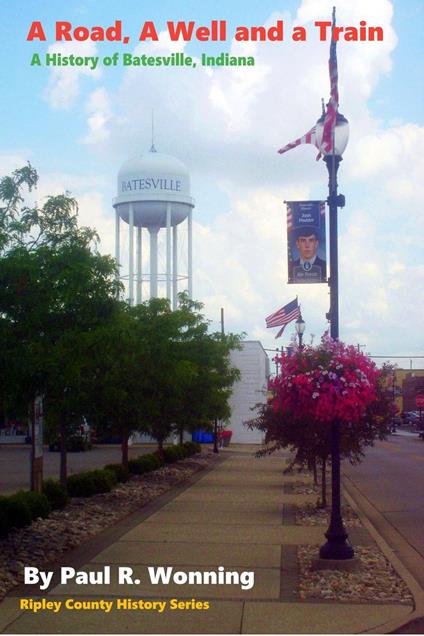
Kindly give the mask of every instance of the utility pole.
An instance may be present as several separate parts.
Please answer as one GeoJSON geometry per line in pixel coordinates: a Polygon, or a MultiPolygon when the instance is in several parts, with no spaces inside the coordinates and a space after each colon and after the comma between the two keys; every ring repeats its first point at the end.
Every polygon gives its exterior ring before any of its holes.
{"type": "MultiPolygon", "coordinates": [[[[219,419],[215,418],[214,423],[214,441],[213,452],[218,454],[219,453],[218,444],[218,420],[219,419]]],[[[221,308],[221,335],[223,339],[224,337],[224,308],[221,308]]]]}

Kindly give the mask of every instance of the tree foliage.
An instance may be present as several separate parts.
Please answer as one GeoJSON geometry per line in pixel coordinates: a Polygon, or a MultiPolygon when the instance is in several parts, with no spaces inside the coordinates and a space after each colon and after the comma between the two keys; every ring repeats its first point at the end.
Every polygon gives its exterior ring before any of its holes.
{"type": "Polygon", "coordinates": [[[259,406],[259,413],[257,418],[247,423],[249,427],[261,430],[264,434],[265,447],[260,454],[271,453],[280,448],[289,448],[295,451],[297,463],[311,465],[318,457],[324,466],[331,452],[331,424],[336,421],[340,424],[341,436],[341,456],[353,463],[360,461],[366,446],[373,445],[375,438],[384,439],[390,431],[392,411],[391,402],[386,390],[386,378],[391,369],[387,365],[379,371],[371,359],[353,347],[332,340],[325,336],[318,347],[306,347],[301,350],[297,349],[291,357],[285,354],[277,358],[282,372],[270,382],[271,397],[267,404],[259,406]]]}
{"type": "MultiPolygon", "coordinates": [[[[77,227],[77,203],[67,194],[49,197],[42,207],[24,205],[24,185],[30,190],[37,184],[38,176],[34,169],[29,165],[0,180],[0,195],[3,200],[0,209],[0,334],[5,337],[0,344],[0,369],[5,380],[1,397],[4,409],[25,412],[28,404],[38,394],[44,394],[48,419],[55,419],[61,430],[64,450],[71,419],[80,416],[83,403],[81,388],[81,366],[87,353],[84,348],[86,334],[107,318],[114,311],[116,289],[114,260],[95,251],[93,241],[96,237],[95,230],[77,227]]],[[[66,457],[63,449],[62,458],[62,482],[66,476],[66,457]]]]}
{"type": "Polygon", "coordinates": [[[228,401],[232,385],[239,373],[229,363],[229,351],[238,345],[240,337],[232,335],[209,334],[207,321],[201,312],[202,305],[181,294],[178,310],[172,312],[169,301],[155,298],[133,308],[117,299],[116,264],[112,257],[99,255],[95,230],[78,226],[76,200],[67,193],[47,197],[42,205],[25,203],[25,189],[30,196],[38,181],[37,171],[29,164],[0,179],[0,370],[3,379],[0,396],[4,411],[25,416],[30,402],[38,395],[43,394],[48,427],[54,436],[60,434],[61,456],[61,482],[66,485],[66,440],[84,416],[99,430],[108,429],[122,436],[122,462],[128,464],[128,439],[132,432],[145,432],[156,440],[161,452],[165,439],[174,431],[192,430],[215,418],[225,418],[229,412],[228,401]]]}

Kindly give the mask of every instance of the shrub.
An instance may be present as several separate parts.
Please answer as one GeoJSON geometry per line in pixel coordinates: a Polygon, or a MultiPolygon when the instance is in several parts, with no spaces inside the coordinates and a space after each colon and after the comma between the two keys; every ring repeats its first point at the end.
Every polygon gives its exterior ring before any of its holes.
{"type": "Polygon", "coordinates": [[[198,442],[188,441],[183,444],[183,446],[188,450],[189,456],[195,455],[193,454],[201,453],[201,446],[198,442]]]}
{"type": "Polygon", "coordinates": [[[118,482],[124,482],[128,481],[129,477],[129,472],[128,468],[126,468],[121,464],[115,463],[117,464],[109,464],[104,467],[107,471],[108,470],[112,471],[115,475],[118,482]]]}
{"type": "Polygon", "coordinates": [[[154,454],[147,454],[136,458],[129,461],[129,469],[130,473],[139,475],[145,473],[150,472],[159,468],[163,465],[163,462],[158,455],[154,454]]]}
{"type": "Polygon", "coordinates": [[[182,455],[180,448],[177,446],[171,446],[163,449],[163,456],[166,464],[167,463],[174,463],[183,458],[182,455]]]}
{"type": "Polygon", "coordinates": [[[50,514],[51,510],[51,505],[48,499],[45,494],[39,493],[32,491],[20,491],[14,496],[26,504],[29,508],[32,520],[36,519],[40,517],[45,518],[50,514]]]}
{"type": "Polygon", "coordinates": [[[165,465],[165,461],[163,457],[160,456],[158,452],[156,452],[152,454],[153,458],[154,456],[155,468],[160,468],[164,466],[165,465]]]}
{"type": "Polygon", "coordinates": [[[166,463],[173,463],[177,461],[201,452],[201,447],[199,443],[188,441],[180,445],[169,446],[163,449],[163,453],[164,459],[166,463]]]}
{"type": "Polygon", "coordinates": [[[101,469],[97,470],[89,471],[70,476],[67,480],[67,488],[69,496],[74,497],[89,497],[95,494],[109,492],[117,482],[115,474],[111,470],[101,469]]]}
{"type": "Polygon", "coordinates": [[[5,537],[12,528],[22,528],[31,524],[31,513],[28,504],[16,495],[0,497],[0,536],[5,537]]]}
{"type": "Polygon", "coordinates": [[[191,455],[191,451],[183,444],[177,446],[177,447],[179,450],[180,455],[180,459],[184,459],[190,456],[191,455]]]}
{"type": "Polygon", "coordinates": [[[117,483],[117,479],[116,475],[113,471],[106,469],[100,469],[91,471],[92,478],[94,482],[95,488],[95,493],[101,493],[110,492],[117,483]]]}
{"type": "Polygon", "coordinates": [[[8,513],[9,508],[8,501],[8,497],[0,496],[0,538],[6,537],[11,528],[8,513]]]}
{"type": "Polygon", "coordinates": [[[186,447],[182,444],[179,445],[175,447],[178,449],[179,458],[181,459],[184,459],[188,457],[189,455],[189,453],[186,447]]]}
{"type": "Polygon", "coordinates": [[[67,480],[67,492],[70,497],[90,497],[96,493],[94,480],[90,472],[82,473],[70,476],[67,480]]]}
{"type": "Polygon", "coordinates": [[[60,509],[64,508],[67,504],[68,498],[65,488],[57,481],[52,479],[48,479],[43,481],[42,490],[43,494],[47,497],[53,510],[60,509]]]}

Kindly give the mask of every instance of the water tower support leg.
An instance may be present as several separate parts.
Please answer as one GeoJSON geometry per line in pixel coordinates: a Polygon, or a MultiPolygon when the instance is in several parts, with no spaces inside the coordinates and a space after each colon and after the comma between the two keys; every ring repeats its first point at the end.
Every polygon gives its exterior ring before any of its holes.
{"type": "Polygon", "coordinates": [[[118,267],[116,279],[119,283],[120,277],[120,215],[117,209],[115,212],[116,216],[115,221],[115,258],[118,267]]]}
{"type": "Polygon", "coordinates": [[[130,202],[129,207],[129,304],[133,306],[134,294],[134,231],[134,215],[133,206],[130,202]]]}
{"type": "Polygon", "coordinates": [[[177,225],[173,225],[173,239],[172,243],[173,251],[173,280],[172,278],[173,284],[173,309],[176,310],[178,301],[178,234],[177,225]]]}
{"type": "Polygon", "coordinates": [[[150,237],[150,298],[157,298],[158,294],[158,270],[157,272],[158,264],[158,237],[159,227],[149,227],[150,237]]]}
{"type": "Polygon", "coordinates": [[[171,300],[171,203],[167,201],[166,216],[166,296],[168,300],[171,300]]]}
{"type": "Polygon", "coordinates": [[[192,276],[192,210],[190,209],[188,216],[188,295],[191,300],[192,298],[193,291],[192,276]]]}
{"type": "Polygon", "coordinates": [[[137,284],[136,301],[139,305],[142,301],[142,228],[137,226],[137,248],[136,252],[137,274],[137,284]]]}

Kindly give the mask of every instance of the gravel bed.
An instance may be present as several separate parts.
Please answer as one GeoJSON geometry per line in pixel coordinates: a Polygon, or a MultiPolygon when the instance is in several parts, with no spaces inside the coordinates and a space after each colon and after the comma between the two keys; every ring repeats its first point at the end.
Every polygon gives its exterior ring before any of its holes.
{"type": "Polygon", "coordinates": [[[319,494],[319,490],[317,486],[315,486],[311,483],[297,482],[292,482],[292,493],[295,494],[307,495],[311,494],[315,495],[319,494]]]}
{"type": "Polygon", "coordinates": [[[133,476],[128,482],[119,484],[109,493],[95,495],[89,498],[72,498],[64,510],[54,511],[45,519],[39,518],[26,528],[13,531],[4,539],[0,541],[0,599],[4,597],[9,590],[23,581],[23,567],[29,564],[36,567],[41,567],[82,543],[151,501],[200,470],[215,462],[217,456],[210,452],[192,457],[141,476],[133,476]]]}
{"type": "MultiPolygon", "coordinates": [[[[304,526],[328,526],[330,520],[331,510],[331,506],[327,507],[326,509],[318,508],[313,504],[308,503],[301,505],[297,505],[295,513],[296,524],[304,526]]],[[[342,505],[342,515],[344,524],[347,528],[358,527],[362,527],[362,524],[359,518],[351,507],[347,505],[342,505]]]]}
{"type": "Polygon", "coordinates": [[[333,570],[325,570],[315,571],[311,570],[311,561],[318,557],[319,546],[300,546],[298,550],[298,559],[300,570],[300,577],[299,590],[301,599],[318,599],[357,602],[377,602],[413,604],[413,598],[408,588],[377,547],[367,547],[355,546],[355,552],[360,560],[360,570],[356,572],[345,572],[333,570]]]}

